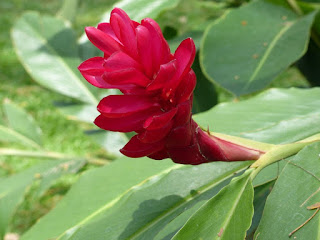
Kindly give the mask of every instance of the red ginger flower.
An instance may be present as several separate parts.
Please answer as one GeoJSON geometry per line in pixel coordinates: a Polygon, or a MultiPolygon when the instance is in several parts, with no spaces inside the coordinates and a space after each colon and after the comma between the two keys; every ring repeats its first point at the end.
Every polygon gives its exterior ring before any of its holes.
{"type": "Polygon", "coordinates": [[[148,18],[142,19],[141,24],[130,19],[128,15],[121,9],[116,8],[111,12],[110,23],[100,23],[97,28],[87,26],[85,30],[89,40],[104,53],[104,57],[93,57],[83,62],[79,67],[80,72],[88,82],[97,87],[111,89],[119,89],[124,95],[113,95],[103,98],[98,105],[98,110],[101,114],[96,118],[95,123],[100,128],[111,131],[128,132],[133,131],[137,133],[120,151],[128,157],[141,157],[146,156],[158,160],[170,157],[174,162],[186,164],[199,164],[214,161],[231,161],[256,159],[260,156],[261,152],[238,145],[212,136],[201,130],[197,124],[192,120],[191,115],[193,93],[196,83],[196,76],[191,68],[195,55],[196,50],[193,40],[190,38],[183,40],[173,55],[170,53],[170,49],[162,34],[160,27],[154,20],[148,18]]]}

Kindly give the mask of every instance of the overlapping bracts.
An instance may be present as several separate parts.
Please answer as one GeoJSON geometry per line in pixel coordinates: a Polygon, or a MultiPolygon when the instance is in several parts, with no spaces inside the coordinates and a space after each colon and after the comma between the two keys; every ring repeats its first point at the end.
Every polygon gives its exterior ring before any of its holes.
{"type": "Polygon", "coordinates": [[[146,156],[158,160],[170,157],[174,162],[188,164],[198,164],[218,160],[230,160],[221,151],[218,141],[215,145],[216,150],[203,149],[210,155],[206,156],[202,152],[202,140],[214,139],[207,135],[205,139],[202,135],[206,135],[191,118],[193,91],[196,84],[196,76],[191,68],[195,55],[196,50],[193,40],[189,38],[181,42],[175,53],[171,54],[168,44],[164,38],[158,24],[150,18],[143,19],[140,23],[133,21],[122,9],[116,8],[111,12],[110,23],[100,23],[97,28],[89,27],[85,29],[88,39],[104,53],[104,57],[96,57],[88,59],[79,66],[80,72],[87,81],[96,87],[111,89],[118,89],[124,94],[108,96],[101,100],[98,106],[99,115],[94,122],[99,127],[106,130],[124,132],[134,132],[138,133],[120,150],[125,155],[131,157],[141,157],[146,156]]]}

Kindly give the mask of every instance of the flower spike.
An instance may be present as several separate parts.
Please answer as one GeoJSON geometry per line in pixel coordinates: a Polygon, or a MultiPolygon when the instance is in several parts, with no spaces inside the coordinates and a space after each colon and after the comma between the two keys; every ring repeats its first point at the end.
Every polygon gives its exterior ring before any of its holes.
{"type": "Polygon", "coordinates": [[[85,79],[91,84],[100,88],[119,89],[124,95],[112,95],[102,99],[98,106],[99,115],[94,122],[99,127],[106,130],[124,132],[136,131],[136,135],[119,151],[125,155],[132,158],[147,156],[153,159],[159,160],[170,157],[176,163],[196,165],[213,161],[230,161],[257,160],[263,152],[258,150],[243,146],[214,136],[208,131],[204,131],[193,121],[191,112],[192,106],[193,93],[196,83],[196,76],[191,67],[195,57],[196,49],[193,40],[189,38],[182,41],[174,54],[170,53],[170,48],[162,33],[158,24],[150,18],[145,18],[139,23],[132,21],[123,10],[116,8],[111,12],[110,23],[100,23],[97,28],[89,27],[85,29],[89,40],[104,53],[104,57],[96,57],[86,60],[79,66],[79,70],[85,79]]]}

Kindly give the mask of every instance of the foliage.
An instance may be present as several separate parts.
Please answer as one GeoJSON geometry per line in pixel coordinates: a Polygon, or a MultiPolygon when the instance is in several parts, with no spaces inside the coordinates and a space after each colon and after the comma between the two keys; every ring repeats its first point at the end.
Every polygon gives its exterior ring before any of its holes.
{"type": "MultiPolygon", "coordinates": [[[[70,120],[67,124],[74,125],[76,120],[87,135],[99,143],[104,150],[103,157],[80,154],[71,154],[63,149],[54,152],[49,150],[43,139],[47,129],[40,130],[39,124],[22,108],[8,100],[3,101],[0,122],[0,155],[9,160],[13,158],[38,158],[31,167],[10,176],[0,176],[0,239],[9,231],[16,230],[11,226],[17,209],[31,191],[33,199],[39,199],[62,177],[72,173],[80,178],[57,205],[24,233],[21,238],[26,240],[51,239],[245,239],[287,239],[290,233],[300,239],[319,239],[319,175],[320,91],[315,80],[318,69],[309,62],[319,55],[320,4],[312,1],[279,0],[227,1],[171,1],[121,0],[100,10],[103,20],[108,22],[108,15],[114,6],[121,7],[136,21],[149,16],[159,21],[173,51],[184,37],[194,36],[198,53],[193,67],[197,75],[198,83],[194,98],[195,121],[203,128],[214,132],[219,136],[232,135],[235,141],[240,138],[265,142],[267,164],[249,161],[239,162],[216,162],[195,166],[174,164],[170,160],[156,161],[145,158],[129,159],[119,155],[118,150],[129,140],[126,134],[98,130],[92,123],[97,114],[96,107],[99,98],[116,93],[112,90],[95,89],[82,78],[77,69],[82,60],[97,54],[75,27],[82,24],[77,10],[84,11],[78,1],[66,0],[56,16],[30,11],[23,13],[14,23],[11,33],[12,40],[17,56],[28,73],[36,83],[63,97],[53,105],[70,120]],[[297,83],[289,84],[288,74],[298,68],[306,77],[297,83]],[[297,88],[267,88],[279,75],[286,84],[297,88]],[[308,87],[300,88],[301,84],[308,87]]],[[[71,141],[62,144],[72,146],[71,141]]]]}

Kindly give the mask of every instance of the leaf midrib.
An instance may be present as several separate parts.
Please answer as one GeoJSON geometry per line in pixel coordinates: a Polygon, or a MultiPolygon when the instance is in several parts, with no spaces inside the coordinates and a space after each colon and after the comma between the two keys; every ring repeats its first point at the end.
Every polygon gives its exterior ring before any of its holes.
{"type": "Polygon", "coordinates": [[[9,135],[13,135],[15,137],[19,139],[23,142],[24,142],[24,144],[28,146],[28,144],[35,148],[39,149],[42,147],[39,144],[27,137],[21,134],[14,130],[4,126],[0,125],[0,130],[1,130],[8,133],[9,135]]]}
{"type": "Polygon", "coordinates": [[[183,206],[188,203],[192,200],[195,199],[200,196],[204,193],[221,183],[231,177],[236,171],[236,173],[245,169],[246,169],[247,165],[246,167],[241,167],[236,169],[231,173],[229,173],[217,179],[215,179],[211,182],[204,186],[199,189],[195,189],[197,193],[192,195],[190,194],[184,198],[181,204],[177,204],[175,205],[167,211],[160,215],[154,220],[149,222],[149,224],[145,225],[147,227],[142,228],[138,231],[126,239],[131,239],[131,240],[135,239],[155,225],[164,218],[183,206]]]}
{"type": "MultiPolygon", "coordinates": [[[[83,225],[102,212],[112,207],[113,206],[122,199],[122,197],[132,190],[142,186],[149,181],[154,178],[165,174],[171,171],[172,170],[184,167],[186,165],[179,165],[177,164],[154,175],[150,176],[137,184],[131,187],[125,191],[117,197],[112,200],[108,201],[108,203],[99,208],[84,219],[70,228],[69,228],[56,238],[56,240],[61,240],[63,236],[65,236],[71,229],[75,229],[83,225]]],[[[68,239],[78,231],[76,230],[71,234],[70,234],[68,239]]]]}
{"type": "Polygon", "coordinates": [[[246,188],[251,177],[249,175],[248,178],[246,182],[246,184],[244,184],[239,194],[235,200],[235,203],[237,204],[233,204],[232,208],[230,210],[227,218],[223,223],[223,224],[220,229],[224,229],[222,234],[220,238],[222,238],[225,232],[226,227],[228,226],[231,220],[233,215],[236,210],[241,199],[241,197],[246,188]]]}
{"type": "Polygon", "coordinates": [[[251,83],[251,82],[255,80],[256,76],[258,75],[266,61],[270,55],[272,51],[276,45],[278,41],[290,28],[296,24],[299,20],[298,20],[293,23],[292,22],[288,22],[279,32],[279,33],[275,35],[275,36],[269,45],[265,52],[265,53],[258,63],[257,67],[251,76],[245,87],[247,88],[251,83]]]}

